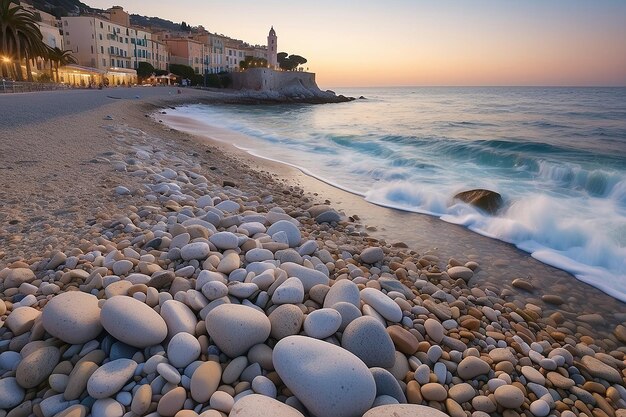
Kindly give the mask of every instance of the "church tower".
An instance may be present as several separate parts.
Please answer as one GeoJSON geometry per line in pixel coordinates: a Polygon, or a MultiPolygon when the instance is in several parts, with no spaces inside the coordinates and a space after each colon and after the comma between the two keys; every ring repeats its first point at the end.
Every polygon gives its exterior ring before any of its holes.
{"type": "Polygon", "coordinates": [[[275,30],[272,25],[267,38],[267,43],[268,53],[267,57],[268,63],[269,68],[277,70],[279,68],[277,58],[277,38],[275,30]]]}

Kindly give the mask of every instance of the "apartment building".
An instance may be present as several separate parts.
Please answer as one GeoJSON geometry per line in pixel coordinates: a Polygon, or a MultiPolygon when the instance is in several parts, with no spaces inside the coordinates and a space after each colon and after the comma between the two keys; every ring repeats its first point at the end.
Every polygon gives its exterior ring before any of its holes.
{"type": "Polygon", "coordinates": [[[188,38],[167,38],[163,40],[167,46],[170,55],[169,58],[171,64],[180,64],[189,66],[193,68],[196,74],[204,74],[207,67],[206,61],[207,57],[206,45],[199,41],[188,38]]]}

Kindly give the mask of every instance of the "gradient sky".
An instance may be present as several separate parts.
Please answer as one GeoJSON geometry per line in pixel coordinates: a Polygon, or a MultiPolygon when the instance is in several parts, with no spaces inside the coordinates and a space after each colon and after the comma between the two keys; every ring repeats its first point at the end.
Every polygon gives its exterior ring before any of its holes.
{"type": "Polygon", "coordinates": [[[276,28],[279,50],[304,56],[309,60],[308,68],[317,73],[318,84],[323,88],[358,86],[425,85],[555,85],[626,86],[626,0],[537,0],[515,1],[493,0],[376,0],[292,0],[231,0],[224,2],[201,0],[154,1],[138,0],[82,0],[89,6],[102,8],[118,5],[130,12],[203,26],[210,31],[220,33],[252,43],[266,44],[266,36],[271,24],[276,28]]]}

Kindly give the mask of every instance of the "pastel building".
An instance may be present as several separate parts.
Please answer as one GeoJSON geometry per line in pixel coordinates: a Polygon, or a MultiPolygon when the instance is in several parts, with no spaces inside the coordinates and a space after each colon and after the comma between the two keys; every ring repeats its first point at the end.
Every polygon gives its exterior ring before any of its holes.
{"type": "Polygon", "coordinates": [[[164,40],[170,55],[170,64],[180,64],[189,66],[193,68],[196,74],[205,74],[205,63],[207,54],[205,50],[206,46],[204,43],[190,38],[170,38],[164,40]]]}

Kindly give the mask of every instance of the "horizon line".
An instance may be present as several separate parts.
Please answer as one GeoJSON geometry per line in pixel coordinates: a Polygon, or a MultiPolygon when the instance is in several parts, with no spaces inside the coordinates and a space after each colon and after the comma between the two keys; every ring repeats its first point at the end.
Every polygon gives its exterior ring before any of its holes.
{"type": "Polygon", "coordinates": [[[328,87],[328,89],[349,88],[626,88],[626,84],[622,85],[455,85],[381,85],[357,86],[334,86],[328,87]]]}

